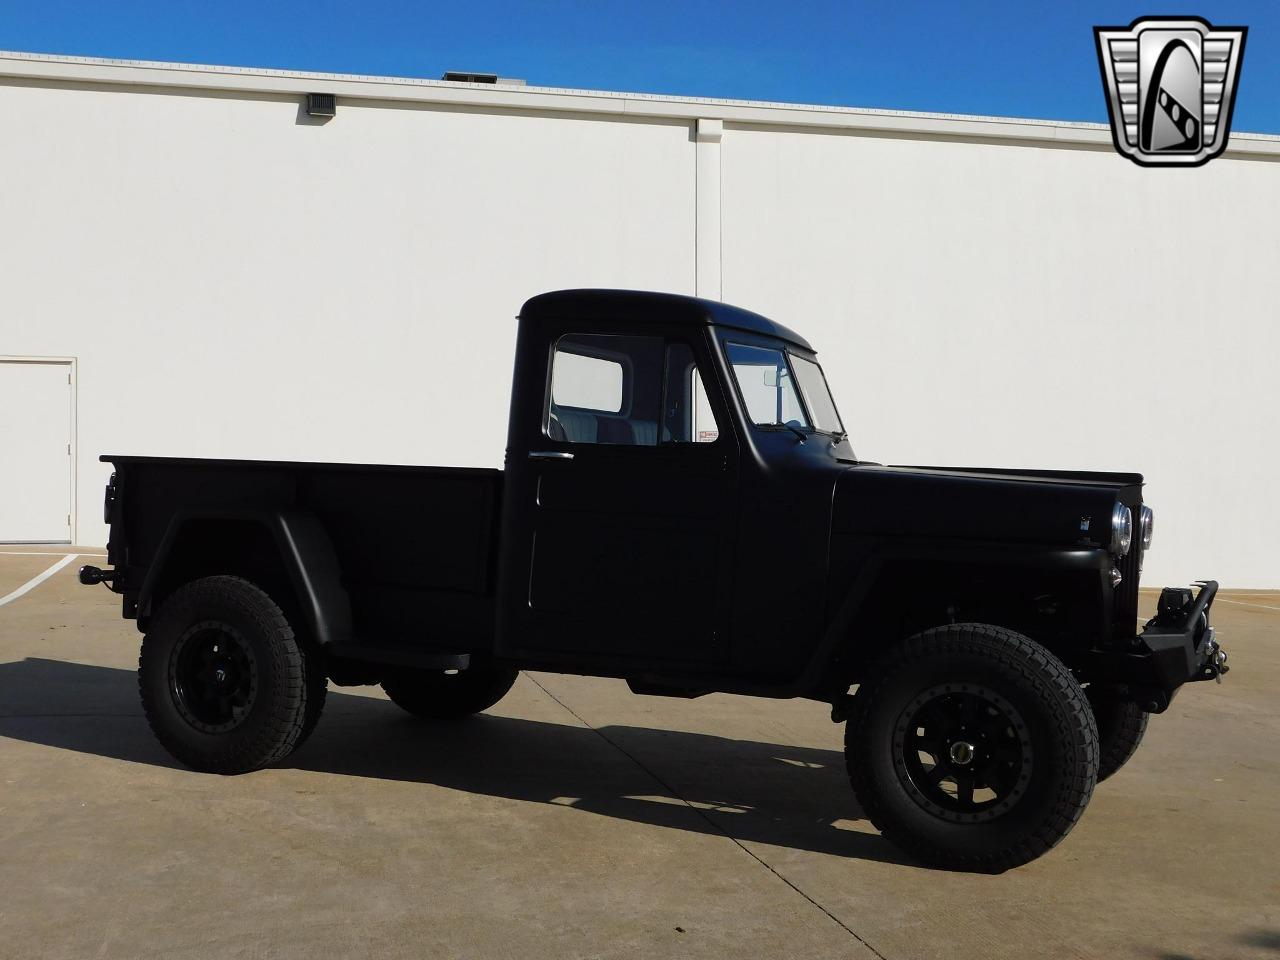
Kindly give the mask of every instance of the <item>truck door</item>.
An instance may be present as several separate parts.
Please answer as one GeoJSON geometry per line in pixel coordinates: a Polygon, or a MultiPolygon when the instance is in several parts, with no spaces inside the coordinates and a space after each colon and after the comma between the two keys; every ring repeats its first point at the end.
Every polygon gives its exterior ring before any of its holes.
{"type": "Polygon", "coordinates": [[[736,506],[737,446],[709,365],[705,328],[681,327],[665,332],[647,325],[642,333],[609,334],[566,332],[554,340],[541,431],[525,462],[507,476],[524,490],[515,509],[532,511],[527,548],[527,596],[502,598],[510,607],[499,648],[579,661],[597,658],[658,667],[664,661],[721,663],[727,659],[733,523],[736,506]]]}

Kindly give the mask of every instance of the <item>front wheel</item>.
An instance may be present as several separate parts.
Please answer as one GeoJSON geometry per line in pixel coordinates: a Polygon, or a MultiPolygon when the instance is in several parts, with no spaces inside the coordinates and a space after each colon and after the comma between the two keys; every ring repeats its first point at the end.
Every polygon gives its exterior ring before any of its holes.
{"type": "Polygon", "coordinates": [[[1111,697],[1103,693],[1095,693],[1092,686],[1087,690],[1097,724],[1100,744],[1100,757],[1098,779],[1100,783],[1114,774],[1133,756],[1145,735],[1150,715],[1136,703],[1111,697]]]}
{"type": "Polygon", "coordinates": [[[951,869],[1005,870],[1037,858],[1061,841],[1080,817],[1096,784],[1099,750],[1096,724],[1083,690],[1068,669],[1046,648],[1013,631],[980,624],[956,624],[926,631],[895,646],[873,670],[873,678],[858,690],[846,736],[846,759],[852,786],[868,818],[888,839],[920,860],[951,869]]]}
{"type": "Polygon", "coordinates": [[[498,703],[513,686],[519,672],[515,669],[486,662],[474,660],[467,669],[452,671],[417,669],[400,669],[383,679],[381,686],[391,701],[413,715],[429,719],[455,719],[482,711],[498,703]]]}

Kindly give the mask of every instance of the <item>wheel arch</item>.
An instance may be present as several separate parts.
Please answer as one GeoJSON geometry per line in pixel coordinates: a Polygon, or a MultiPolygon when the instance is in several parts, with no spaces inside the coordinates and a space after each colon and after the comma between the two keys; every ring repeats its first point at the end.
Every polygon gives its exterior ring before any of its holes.
{"type": "Polygon", "coordinates": [[[830,620],[811,671],[815,686],[839,695],[858,679],[886,643],[895,643],[933,627],[958,622],[981,622],[1009,629],[1037,640],[1069,665],[1108,629],[1110,611],[1106,601],[1111,561],[1104,550],[1019,545],[938,544],[912,549],[893,547],[873,551],[860,562],[849,586],[841,590],[833,584],[830,620]]]}
{"type": "Polygon", "coordinates": [[[138,629],[145,631],[153,613],[176,588],[201,577],[225,574],[241,576],[257,584],[277,601],[291,620],[321,646],[351,638],[351,609],[334,546],[319,518],[307,511],[232,510],[183,510],[173,515],[150,563],[138,595],[138,629]]]}

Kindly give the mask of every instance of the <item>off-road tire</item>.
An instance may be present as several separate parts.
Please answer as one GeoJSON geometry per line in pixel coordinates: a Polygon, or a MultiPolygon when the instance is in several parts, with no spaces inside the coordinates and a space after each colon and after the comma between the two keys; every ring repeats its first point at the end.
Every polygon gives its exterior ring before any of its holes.
{"type": "Polygon", "coordinates": [[[931,629],[895,645],[868,672],[869,679],[857,690],[845,740],[848,775],[863,812],[887,839],[920,861],[950,869],[999,872],[1040,857],[1065,837],[1083,813],[1097,780],[1099,750],[1097,727],[1083,689],[1063,663],[1039,643],[1009,630],[984,624],[957,624],[931,629]],[[895,738],[909,718],[908,708],[929,690],[983,689],[1002,699],[1020,715],[1020,729],[1027,745],[1022,791],[1004,810],[983,814],[987,819],[956,814],[947,820],[925,808],[895,762],[895,738]]]}
{"type": "Polygon", "coordinates": [[[302,727],[292,749],[296,751],[306,742],[314,731],[321,717],[327,698],[328,678],[324,669],[324,658],[322,652],[312,643],[304,643],[302,647],[306,694],[305,710],[302,727]]]}
{"type": "Polygon", "coordinates": [[[196,770],[222,774],[237,774],[260,769],[284,759],[295,747],[309,719],[313,728],[322,704],[314,699],[315,679],[308,683],[304,654],[280,607],[260,588],[246,580],[230,576],[213,576],[194,581],[177,589],[157,612],[143,641],[139,661],[138,682],[144,713],[158,740],[175,759],[196,770]],[[253,660],[254,691],[234,728],[214,733],[199,728],[187,716],[173,677],[180,647],[201,624],[221,624],[234,632],[253,660]]]}
{"type": "Polygon", "coordinates": [[[384,678],[381,686],[391,701],[413,715],[427,719],[455,719],[483,711],[500,701],[512,687],[518,675],[518,670],[485,662],[473,662],[469,668],[451,674],[438,670],[400,669],[384,678]]]}
{"type": "Polygon", "coordinates": [[[1102,782],[1118,771],[1133,756],[1145,735],[1150,715],[1136,703],[1094,693],[1088,688],[1089,701],[1093,710],[1099,734],[1100,755],[1098,781],[1102,782]]]}

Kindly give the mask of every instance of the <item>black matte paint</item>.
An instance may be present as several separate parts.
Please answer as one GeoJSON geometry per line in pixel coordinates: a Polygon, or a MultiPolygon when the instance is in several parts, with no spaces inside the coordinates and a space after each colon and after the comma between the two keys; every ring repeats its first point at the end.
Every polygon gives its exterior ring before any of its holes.
{"type": "Polygon", "coordinates": [[[465,664],[467,655],[495,657],[517,667],[628,678],[638,690],[686,695],[714,690],[838,700],[882,648],[907,634],[949,622],[974,621],[1007,626],[1045,643],[1085,680],[1098,663],[1117,690],[1149,678],[1135,658],[1138,544],[1124,562],[1122,588],[1111,587],[1110,516],[1117,499],[1139,511],[1142,479],[1138,474],[883,466],[857,461],[847,438],[750,424],[724,354],[724,338],[816,358],[806,340],[768,319],[724,304],[665,294],[584,289],[546,294],[527,301],[520,316],[505,470],[205,460],[104,456],[117,470],[110,498],[112,589],[124,595],[124,614],[145,624],[171,591],[197,576],[234,573],[261,583],[311,638],[331,651],[333,674],[376,681],[379,664],[465,664]],[[558,338],[570,333],[663,338],[692,350],[721,430],[717,441],[703,444],[593,445],[552,438],[547,431],[551,354],[558,338]],[[573,459],[532,459],[530,452],[573,453],[573,459]]]}

